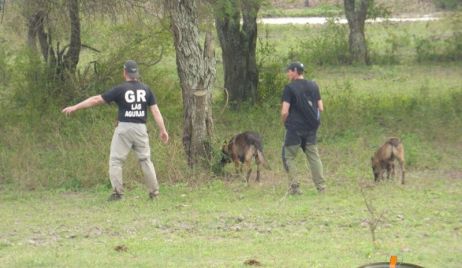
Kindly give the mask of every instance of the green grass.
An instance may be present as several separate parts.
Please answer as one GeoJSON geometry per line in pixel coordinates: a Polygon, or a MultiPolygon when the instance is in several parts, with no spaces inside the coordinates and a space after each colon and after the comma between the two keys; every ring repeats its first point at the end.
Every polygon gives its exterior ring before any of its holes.
{"type": "Polygon", "coordinates": [[[392,255],[397,255],[400,260],[429,267],[458,267],[462,249],[460,241],[461,227],[460,216],[462,212],[459,198],[462,193],[462,181],[446,174],[434,173],[410,173],[408,186],[400,186],[395,182],[386,182],[366,191],[366,197],[383,217],[376,232],[377,240],[374,244],[366,222],[372,217],[365,207],[358,184],[347,181],[340,185],[335,184],[328,178],[329,187],[326,195],[317,195],[311,182],[304,180],[302,185],[305,195],[295,197],[284,197],[286,179],[267,180],[261,185],[252,184],[247,188],[243,183],[214,181],[197,187],[189,187],[182,184],[162,187],[162,195],[156,202],[149,202],[143,186],[137,186],[126,193],[123,201],[112,203],[105,202],[110,190],[100,188],[89,191],[31,191],[25,192],[4,188],[0,193],[0,210],[2,217],[0,224],[0,262],[2,267],[86,267],[90,266],[107,267],[243,267],[246,260],[253,259],[268,267],[356,267],[362,264],[387,260],[392,255]]]}

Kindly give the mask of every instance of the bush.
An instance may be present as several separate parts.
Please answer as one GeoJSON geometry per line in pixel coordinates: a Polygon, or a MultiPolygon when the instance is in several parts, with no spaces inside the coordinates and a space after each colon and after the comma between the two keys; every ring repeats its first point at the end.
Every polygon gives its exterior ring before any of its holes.
{"type": "Polygon", "coordinates": [[[347,25],[336,23],[336,19],[330,18],[325,25],[323,25],[320,32],[307,40],[301,40],[299,45],[289,55],[289,59],[296,59],[301,61],[307,65],[335,65],[344,64],[349,62],[348,28],[347,25]]]}
{"type": "Polygon", "coordinates": [[[261,103],[269,101],[273,99],[280,99],[282,95],[283,88],[287,82],[287,78],[285,77],[285,73],[281,71],[282,67],[281,62],[276,62],[268,65],[260,69],[260,81],[258,87],[258,102],[261,103]]]}
{"type": "Polygon", "coordinates": [[[403,31],[398,31],[393,23],[386,23],[384,28],[380,35],[380,39],[376,38],[372,38],[368,39],[368,45],[369,53],[371,61],[375,64],[399,64],[403,60],[404,56],[402,52],[405,48],[409,46],[410,42],[409,32],[405,30],[403,31]]]}
{"type": "Polygon", "coordinates": [[[275,55],[274,50],[275,50],[274,46],[269,43],[268,32],[266,28],[266,34],[264,38],[258,38],[257,54],[259,74],[258,95],[258,103],[264,103],[281,97],[282,90],[287,81],[284,70],[285,66],[285,60],[282,56],[275,55]]]}
{"type": "Polygon", "coordinates": [[[457,8],[462,6],[462,1],[460,0],[433,0],[434,3],[437,8],[440,8],[446,10],[453,10],[457,8]]]}
{"type": "Polygon", "coordinates": [[[424,38],[425,37],[415,37],[415,48],[418,62],[429,61],[456,61],[462,59],[462,12],[457,12],[453,14],[452,13],[450,18],[445,18],[446,22],[448,31],[444,32],[424,38]]]}

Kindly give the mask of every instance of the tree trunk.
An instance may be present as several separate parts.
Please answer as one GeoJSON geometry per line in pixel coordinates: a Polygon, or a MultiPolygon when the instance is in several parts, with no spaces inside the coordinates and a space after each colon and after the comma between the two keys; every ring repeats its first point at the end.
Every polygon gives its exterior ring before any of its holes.
{"type": "Polygon", "coordinates": [[[201,48],[198,24],[198,17],[195,0],[181,1],[177,1],[165,0],[165,6],[170,15],[171,21],[171,29],[173,33],[176,56],[177,69],[182,90],[184,115],[183,145],[188,159],[188,163],[190,167],[195,167],[199,165],[208,167],[210,165],[211,155],[210,139],[212,134],[212,123],[211,94],[212,88],[215,78],[215,63],[213,41],[211,33],[207,31],[203,49],[201,48]]]}
{"type": "MultiPolygon", "coordinates": [[[[70,40],[68,45],[61,49],[59,46],[59,42],[56,42],[56,51],[53,47],[52,35],[49,29],[51,28],[47,20],[48,12],[37,6],[33,7],[36,9],[27,19],[28,31],[28,45],[31,49],[36,51],[37,47],[36,43],[38,38],[40,50],[44,60],[53,71],[52,75],[61,79],[66,80],[65,74],[74,74],[79,60],[81,45],[80,28],[79,5],[78,0],[67,0],[67,8],[69,13],[70,23],[70,40]]],[[[33,5],[38,3],[30,2],[28,4],[33,5]]]]}
{"type": "Polygon", "coordinates": [[[215,23],[222,50],[222,56],[224,68],[224,87],[228,90],[230,103],[238,108],[241,102],[246,101],[255,102],[257,98],[258,74],[256,58],[257,23],[256,21],[261,2],[258,0],[236,1],[232,0],[222,0],[216,5],[215,18],[215,23]],[[241,12],[243,23],[241,28],[241,12]]]}
{"type": "Polygon", "coordinates": [[[64,69],[69,71],[71,74],[75,74],[76,67],[79,61],[80,50],[81,48],[80,27],[79,6],[78,0],[68,0],[68,6],[71,32],[70,37],[70,43],[67,52],[63,57],[63,65],[64,69]]]}
{"type": "Polygon", "coordinates": [[[36,41],[37,35],[38,27],[43,27],[43,19],[40,18],[39,13],[38,11],[37,13],[28,18],[27,24],[28,28],[27,44],[30,49],[34,51],[37,51],[36,41]]]}
{"type": "Polygon", "coordinates": [[[352,63],[363,64],[367,64],[369,63],[367,47],[364,29],[368,6],[370,0],[344,0],[345,13],[347,18],[350,31],[349,36],[349,49],[351,56],[352,63]]]}
{"type": "Polygon", "coordinates": [[[43,10],[39,10],[32,15],[28,18],[28,37],[27,44],[32,50],[37,51],[37,47],[36,43],[37,37],[40,45],[40,50],[44,60],[48,63],[49,55],[54,56],[54,52],[51,46],[51,42],[48,40],[52,38],[47,34],[45,29],[47,13],[43,10]]]}

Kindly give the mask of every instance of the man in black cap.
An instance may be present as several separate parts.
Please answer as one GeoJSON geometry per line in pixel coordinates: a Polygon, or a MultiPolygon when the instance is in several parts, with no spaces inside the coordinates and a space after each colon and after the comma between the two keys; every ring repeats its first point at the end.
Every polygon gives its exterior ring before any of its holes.
{"type": "Polygon", "coordinates": [[[289,178],[289,194],[301,194],[300,185],[298,180],[295,176],[293,163],[300,147],[307,157],[310,166],[312,177],[318,191],[323,192],[325,188],[325,183],[323,175],[323,167],[318,152],[316,144],[316,136],[317,130],[320,124],[320,113],[324,109],[317,84],[313,81],[307,80],[303,78],[304,66],[301,62],[293,62],[287,68],[287,77],[291,82],[285,86],[282,97],[281,118],[285,126],[286,130],[285,138],[282,152],[282,156],[284,167],[288,174],[289,178]]]}
{"type": "Polygon", "coordinates": [[[169,139],[164,123],[163,118],[157,105],[155,96],[147,85],[139,82],[139,75],[137,63],[132,60],[128,60],[123,67],[123,72],[125,83],[116,86],[101,95],[95,95],[75,105],[64,108],[62,112],[68,115],[78,110],[94,106],[105,103],[115,102],[118,106],[118,125],[112,137],[109,165],[109,173],[113,191],[112,195],[109,197],[109,201],[120,200],[123,195],[122,166],[127,156],[131,149],[135,151],[142,169],[149,191],[149,197],[153,200],[159,193],[159,187],[154,167],[150,155],[150,147],[146,124],[148,109],[150,110],[158,126],[160,131],[159,135],[162,142],[167,143],[169,139]]]}

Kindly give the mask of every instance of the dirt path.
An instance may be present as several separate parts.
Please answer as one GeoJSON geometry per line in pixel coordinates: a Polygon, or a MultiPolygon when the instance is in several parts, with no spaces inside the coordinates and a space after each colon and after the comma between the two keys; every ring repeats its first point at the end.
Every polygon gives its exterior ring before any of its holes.
{"type": "MultiPolygon", "coordinates": [[[[261,18],[258,22],[265,24],[308,24],[312,25],[321,24],[325,24],[329,18],[326,17],[283,17],[279,18],[261,18]]],[[[419,17],[413,17],[397,18],[399,17],[383,19],[385,18],[379,18],[372,20],[366,20],[367,23],[381,23],[386,21],[395,22],[421,22],[437,20],[440,18],[432,15],[426,15],[419,17]]],[[[345,24],[348,22],[345,18],[339,18],[338,23],[345,24]]]]}

